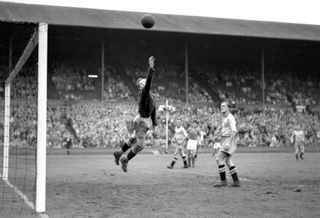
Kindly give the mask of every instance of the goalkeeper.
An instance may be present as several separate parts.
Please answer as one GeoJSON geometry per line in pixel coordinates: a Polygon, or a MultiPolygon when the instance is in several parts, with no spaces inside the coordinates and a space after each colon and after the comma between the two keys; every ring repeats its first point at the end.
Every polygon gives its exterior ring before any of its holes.
{"type": "Polygon", "coordinates": [[[155,58],[152,56],[148,59],[149,65],[146,79],[144,78],[140,78],[136,81],[139,88],[139,92],[138,113],[135,118],[130,122],[126,124],[130,133],[133,133],[133,137],[132,137],[126,142],[122,145],[120,150],[113,153],[115,158],[115,162],[118,166],[120,161],[123,172],[127,172],[128,162],[133,158],[140,152],[144,149],[144,143],[147,132],[150,127],[150,118],[154,128],[157,124],[156,119],[156,111],[155,98],[153,94],[150,90],[152,82],[153,74],[155,72],[154,65],[155,58]],[[122,156],[124,152],[130,149],[129,153],[125,156],[122,156]]]}

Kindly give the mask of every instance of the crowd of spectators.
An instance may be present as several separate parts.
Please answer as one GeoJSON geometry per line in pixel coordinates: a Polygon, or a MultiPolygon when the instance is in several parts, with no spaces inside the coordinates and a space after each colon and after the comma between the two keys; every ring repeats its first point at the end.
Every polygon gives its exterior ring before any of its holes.
{"type": "MultiPolygon", "coordinates": [[[[173,64],[168,64],[161,66],[157,66],[157,71],[154,76],[153,91],[161,102],[165,99],[174,99],[179,102],[184,102],[186,97],[185,73],[183,69],[177,65],[173,64]]],[[[213,102],[212,98],[204,88],[191,78],[190,78],[189,82],[188,99],[191,102],[213,102]]],[[[124,68],[126,73],[131,79],[132,83],[136,83],[137,78],[144,77],[146,76],[146,70],[142,67],[137,65],[131,66],[129,65],[124,68]]]]}
{"type": "MultiPolygon", "coordinates": [[[[248,67],[224,64],[222,67],[212,66],[208,66],[204,65],[196,68],[197,70],[197,74],[218,92],[219,97],[222,99],[227,99],[231,98],[237,101],[238,104],[259,104],[262,100],[262,89],[261,72],[257,69],[252,69],[248,67]]],[[[306,105],[313,106],[319,104],[319,100],[317,94],[320,90],[320,81],[316,76],[316,80],[306,77],[299,78],[299,72],[290,72],[283,70],[277,71],[265,71],[265,100],[267,105],[280,105],[284,106],[297,105],[306,105]]]]}
{"type": "Polygon", "coordinates": [[[53,72],[52,70],[52,81],[54,84],[56,89],[59,90],[69,91],[74,90],[82,90],[91,91],[95,90],[94,83],[93,85],[93,80],[88,77],[88,75],[92,74],[96,74],[96,72],[91,72],[93,73],[87,72],[87,70],[83,67],[75,67],[75,65],[70,66],[70,65],[65,64],[61,63],[56,63],[52,65],[53,72]]]}
{"type": "MultiPolygon", "coordinates": [[[[224,65],[221,67],[216,67],[204,65],[195,68],[196,72],[203,81],[207,81],[209,86],[217,93],[220,99],[234,100],[240,105],[254,105],[261,104],[262,100],[261,81],[261,76],[258,70],[254,70],[249,68],[224,65]]],[[[317,93],[320,91],[320,82],[309,78],[302,80],[294,73],[285,73],[280,72],[266,72],[265,81],[265,104],[270,105],[294,106],[298,105],[313,106],[320,104],[317,93]]],[[[89,78],[89,70],[80,66],[71,68],[68,64],[56,63],[50,67],[51,71],[49,73],[54,87],[51,91],[55,91],[60,99],[71,100],[81,100],[86,98],[84,92],[95,92],[98,97],[101,89],[96,86],[95,79],[89,78]]],[[[176,64],[167,64],[162,66],[157,66],[157,72],[154,76],[154,81],[153,90],[159,100],[174,99],[179,102],[185,102],[186,95],[185,82],[185,75],[184,68],[176,64]]],[[[120,76],[120,72],[117,72],[110,64],[105,72],[104,98],[106,101],[127,100],[133,100],[135,93],[131,93],[126,82],[120,76]]],[[[23,67],[21,71],[14,80],[11,91],[11,97],[16,98],[32,99],[36,98],[37,84],[37,70],[32,67],[23,67]]],[[[213,102],[212,98],[202,86],[202,85],[190,77],[189,79],[188,102],[213,102]]],[[[125,73],[131,80],[132,84],[136,83],[137,78],[146,76],[146,67],[143,65],[126,64],[123,68],[125,73]]],[[[0,87],[1,98],[3,98],[4,86],[0,87]]]]}
{"type": "MultiPolygon", "coordinates": [[[[302,124],[310,144],[314,144],[317,134],[320,134],[319,117],[306,112],[302,113],[293,111],[291,106],[306,105],[316,105],[320,101],[314,97],[320,88],[318,83],[309,79],[300,80],[293,74],[268,73],[266,77],[266,104],[272,107],[262,112],[251,110],[247,112],[240,111],[235,114],[238,124],[240,145],[252,147],[259,146],[279,146],[288,145],[288,140],[297,123],[302,124]]],[[[72,137],[61,122],[61,113],[69,113],[74,121],[74,127],[81,140],[74,146],[85,147],[115,147],[128,136],[125,124],[126,120],[131,119],[136,112],[136,104],[129,89],[116,70],[109,66],[105,73],[105,79],[104,102],[91,102],[80,101],[66,107],[57,105],[48,107],[48,125],[47,134],[49,147],[61,147],[66,139],[72,137]]],[[[164,104],[166,100],[178,109],[171,116],[172,121],[179,117],[185,121],[186,129],[191,120],[197,120],[208,139],[214,138],[218,135],[221,118],[217,110],[209,105],[213,102],[211,97],[197,82],[190,78],[189,83],[189,105],[185,107],[185,76],[183,68],[173,65],[159,66],[154,77],[154,84],[153,88],[158,104],[164,104]]],[[[12,142],[20,146],[34,146],[36,139],[36,109],[31,103],[37,99],[37,70],[31,67],[24,67],[14,80],[11,89],[11,97],[15,100],[24,99],[27,105],[19,104],[11,108],[11,133],[12,142]]],[[[257,72],[244,68],[210,68],[205,65],[197,68],[198,75],[218,92],[220,99],[226,99],[242,104],[257,104],[260,98],[256,90],[261,88],[261,83],[257,72]]],[[[71,99],[82,100],[81,96],[74,95],[72,91],[97,91],[92,79],[88,78],[88,73],[85,69],[72,67],[62,64],[55,64],[51,76],[55,89],[59,92],[62,99],[71,99]]],[[[163,144],[165,138],[163,121],[164,115],[159,112],[159,126],[156,134],[148,135],[148,146],[154,146],[163,144]]],[[[146,76],[146,69],[137,65],[128,65],[123,68],[134,85],[137,78],[146,76]]],[[[3,106],[0,110],[0,123],[1,127],[0,134],[3,134],[3,106]]],[[[0,86],[0,94],[4,92],[4,87],[0,86]]]]}
{"type": "Polygon", "coordinates": [[[32,100],[37,98],[37,83],[37,70],[31,67],[24,67],[20,72],[13,81],[11,87],[11,97],[14,99],[21,99],[32,100]]]}
{"type": "Polygon", "coordinates": [[[48,129],[47,133],[49,146],[56,147],[60,147],[63,143],[65,139],[71,137],[69,132],[65,128],[60,119],[62,113],[68,113],[72,118],[73,122],[73,126],[77,134],[80,139],[80,143],[75,146],[84,147],[116,147],[120,141],[128,136],[126,131],[125,121],[134,115],[132,109],[131,111],[132,105],[129,103],[125,104],[121,103],[96,103],[92,102],[90,103],[85,103],[75,104],[69,107],[55,107],[50,110],[48,124],[48,129]]]}
{"type": "Polygon", "coordinates": [[[81,92],[86,91],[95,91],[96,89],[94,83],[94,79],[89,77],[90,74],[94,75],[98,73],[94,72],[91,72],[87,69],[83,67],[79,66],[80,67],[74,67],[77,65],[72,64],[68,65],[63,63],[55,63],[51,65],[52,70],[51,75],[51,80],[58,95],[60,99],[71,100],[80,100],[84,98],[81,92]]]}
{"type": "MultiPolygon", "coordinates": [[[[47,139],[48,147],[53,148],[62,148],[67,139],[72,137],[65,127],[61,119],[61,114],[69,114],[72,118],[74,128],[80,139],[79,143],[73,140],[73,147],[83,147],[116,148],[121,142],[130,136],[126,128],[126,121],[132,119],[136,113],[137,107],[135,102],[131,101],[129,102],[84,102],[66,106],[55,105],[48,107],[47,125],[47,139]]],[[[319,114],[313,115],[306,113],[295,112],[290,109],[282,110],[268,109],[264,111],[243,111],[235,113],[239,134],[239,138],[238,142],[239,146],[253,147],[264,146],[290,146],[289,139],[296,125],[300,124],[306,133],[307,143],[311,145],[315,145],[320,133],[319,114]]],[[[197,120],[199,127],[205,134],[205,145],[207,145],[209,139],[216,140],[219,134],[222,118],[217,108],[207,105],[191,104],[187,106],[173,101],[168,103],[175,106],[176,110],[170,116],[170,124],[174,126],[174,121],[178,118],[182,119],[186,129],[193,120],[197,120]]],[[[10,132],[10,139],[13,145],[24,147],[34,147],[36,143],[36,134],[37,124],[36,107],[29,105],[16,105],[11,109],[10,132]]],[[[147,139],[147,146],[157,148],[166,144],[165,139],[165,113],[158,111],[158,126],[156,132],[148,134],[147,139]]],[[[0,137],[3,137],[3,106],[0,112],[0,137]]]]}
{"type": "Polygon", "coordinates": [[[108,101],[125,100],[132,100],[134,99],[128,87],[121,78],[119,72],[118,74],[114,68],[108,67],[108,68],[105,72],[105,76],[104,95],[104,100],[108,101]]]}

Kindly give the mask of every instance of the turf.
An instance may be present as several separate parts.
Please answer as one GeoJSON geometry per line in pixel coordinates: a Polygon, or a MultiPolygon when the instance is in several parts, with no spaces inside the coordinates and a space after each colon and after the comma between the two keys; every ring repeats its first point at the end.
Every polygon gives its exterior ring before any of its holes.
{"type": "MultiPolygon", "coordinates": [[[[213,185],[219,180],[215,159],[208,153],[199,153],[195,168],[184,169],[180,158],[172,170],[165,168],[172,161],[172,154],[166,154],[154,155],[146,152],[135,157],[129,164],[127,173],[122,172],[121,168],[115,165],[111,152],[107,150],[100,150],[99,154],[82,154],[78,151],[74,151],[70,156],[64,153],[47,155],[47,199],[46,213],[50,218],[91,217],[207,217],[320,217],[319,203],[320,199],[320,152],[306,153],[304,160],[297,162],[292,152],[240,152],[235,154],[234,161],[237,167],[242,186],[238,188],[225,187],[216,189],[213,185]]],[[[227,180],[231,183],[231,178],[228,174],[227,180]]]]}

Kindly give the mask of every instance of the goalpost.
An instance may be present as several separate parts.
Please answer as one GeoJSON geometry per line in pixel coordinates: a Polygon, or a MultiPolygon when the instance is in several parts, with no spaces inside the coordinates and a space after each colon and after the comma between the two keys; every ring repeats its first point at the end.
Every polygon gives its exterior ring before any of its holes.
{"type": "Polygon", "coordinates": [[[37,169],[36,186],[36,211],[42,213],[40,212],[45,212],[46,200],[46,148],[47,142],[46,138],[47,120],[47,50],[48,44],[48,25],[45,23],[39,23],[39,42],[38,49],[39,47],[38,60],[39,61],[38,68],[38,124],[37,139],[38,137],[37,146],[37,164],[36,171],[37,169]]]}
{"type": "MultiPolygon", "coordinates": [[[[5,81],[4,117],[3,124],[3,136],[2,167],[2,179],[6,186],[11,188],[26,204],[31,209],[39,213],[44,213],[46,210],[46,151],[47,107],[47,65],[48,31],[48,25],[45,23],[39,23],[34,33],[29,41],[17,63],[5,81]],[[14,181],[10,181],[10,165],[14,160],[11,159],[10,152],[13,149],[10,140],[11,133],[10,132],[10,125],[12,117],[11,99],[12,93],[12,84],[31,54],[35,49],[38,44],[38,56],[37,79],[37,96],[35,113],[37,114],[36,123],[36,142],[35,173],[35,193],[34,200],[30,201],[27,195],[20,190],[19,186],[15,185],[16,180],[14,177],[14,181]]],[[[19,107],[22,103],[18,102],[15,107],[19,107]]],[[[3,196],[1,200],[7,201],[8,199],[3,196]]],[[[28,164],[27,157],[24,161],[28,164]]],[[[24,172],[24,176],[26,177],[26,172],[24,172]]],[[[18,155],[20,154],[14,154],[11,156],[18,155]]]]}

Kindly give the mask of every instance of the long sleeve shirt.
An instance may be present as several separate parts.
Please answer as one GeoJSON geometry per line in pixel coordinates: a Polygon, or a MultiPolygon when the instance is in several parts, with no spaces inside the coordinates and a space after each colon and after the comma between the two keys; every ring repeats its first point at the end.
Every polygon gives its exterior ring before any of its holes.
{"type": "Polygon", "coordinates": [[[196,128],[192,127],[191,126],[188,130],[188,135],[189,139],[196,140],[197,140],[197,138],[200,134],[200,133],[196,128]]]}
{"type": "Polygon", "coordinates": [[[146,118],[152,117],[151,118],[153,126],[155,126],[157,125],[156,116],[156,107],[155,98],[153,94],[150,90],[153,76],[153,74],[155,70],[151,68],[148,68],[147,78],[146,79],[146,83],[144,87],[139,93],[139,110],[138,110],[141,117],[146,118]]]}

